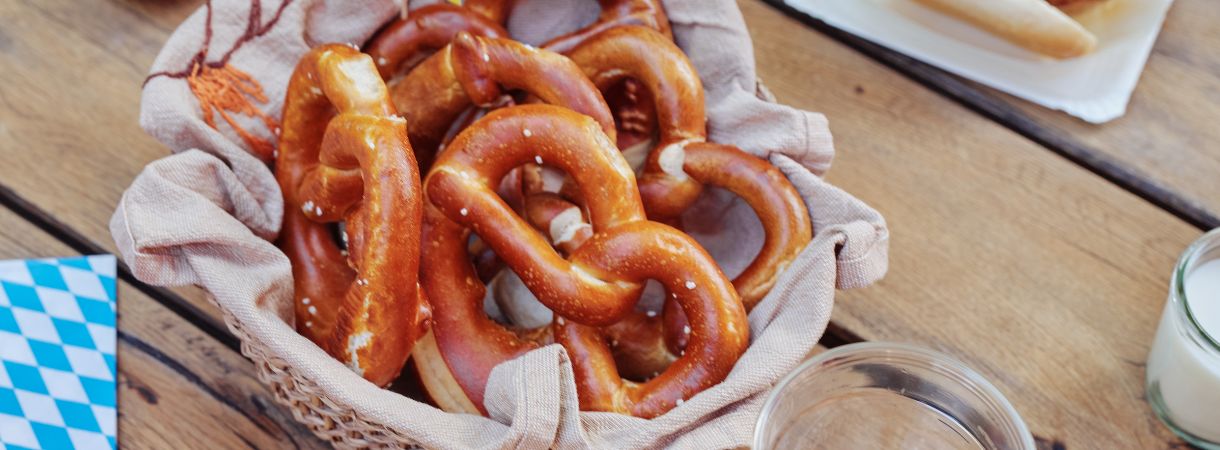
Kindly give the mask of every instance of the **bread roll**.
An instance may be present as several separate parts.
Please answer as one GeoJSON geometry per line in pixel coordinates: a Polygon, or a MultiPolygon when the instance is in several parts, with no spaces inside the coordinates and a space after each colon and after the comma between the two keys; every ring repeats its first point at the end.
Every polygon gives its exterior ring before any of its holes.
{"type": "Polygon", "coordinates": [[[1062,59],[1080,56],[1092,51],[1096,45],[1096,38],[1082,26],[1065,13],[1044,0],[914,0],[920,3],[973,24],[1025,48],[1053,57],[1062,59]]]}

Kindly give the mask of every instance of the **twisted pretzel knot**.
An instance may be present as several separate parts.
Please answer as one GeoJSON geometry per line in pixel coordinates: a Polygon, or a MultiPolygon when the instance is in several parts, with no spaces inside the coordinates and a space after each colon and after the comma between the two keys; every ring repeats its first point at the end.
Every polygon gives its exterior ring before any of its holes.
{"type": "Polygon", "coordinates": [[[612,140],[615,136],[613,119],[599,92],[570,60],[560,55],[506,39],[477,37],[464,32],[458,33],[449,45],[423,62],[392,88],[392,98],[408,122],[408,131],[413,145],[430,159],[444,137],[445,132],[461,112],[470,106],[491,106],[508,90],[523,90],[545,103],[561,105],[594,118],[612,140]]]}
{"type": "Polygon", "coordinates": [[[506,37],[507,33],[499,24],[469,9],[445,3],[440,3],[418,9],[405,19],[397,19],[380,32],[370,41],[365,50],[376,63],[381,76],[387,80],[405,72],[417,63],[428,52],[434,52],[449,44],[459,32],[465,32],[473,35],[496,38],[506,37]]]}
{"type": "MultiPolygon", "coordinates": [[[[672,34],[666,13],[659,0],[599,0],[601,11],[597,20],[585,27],[567,34],[556,37],[545,43],[541,47],[560,53],[566,53],[590,38],[606,30],[625,25],[637,25],[652,28],[672,40],[672,34]]],[[[603,92],[619,125],[619,148],[627,148],[646,140],[653,130],[651,126],[653,114],[650,101],[644,92],[640,92],[635,80],[625,80],[621,86],[603,92]]],[[[515,4],[516,0],[466,0],[463,6],[484,16],[497,23],[505,24],[515,4]]]]}
{"type": "MultiPolygon", "coordinates": [[[[770,291],[777,278],[811,239],[812,227],[805,205],[795,189],[775,167],[734,147],[706,142],[703,89],[696,73],[683,53],[667,38],[645,27],[618,27],[591,38],[568,53],[601,90],[610,89],[628,78],[637,81],[653,101],[659,135],[656,146],[648,154],[640,181],[641,196],[650,219],[670,223],[680,222],[680,216],[698,197],[705,183],[726,189],[742,198],[756,212],[767,236],[761,249],[745,270],[732,281],[748,311],[770,291]]],[[[681,307],[669,300],[659,317],[655,312],[637,312],[619,322],[598,330],[586,326],[562,341],[570,352],[601,355],[610,352],[631,379],[645,379],[663,369],[687,347],[691,329],[681,307]],[[583,346],[598,345],[596,351],[583,346]],[[604,342],[612,343],[606,350],[604,342]]],[[[553,212],[574,206],[561,200],[533,201],[527,198],[526,211],[541,232],[550,232],[552,242],[565,248],[579,247],[583,236],[567,237],[559,235],[560,230],[579,229],[571,221],[579,215],[561,216],[553,212]]]]}
{"type": "Polygon", "coordinates": [[[292,263],[295,287],[295,309],[299,331],[359,374],[379,386],[388,385],[398,375],[419,336],[425,331],[430,312],[417,281],[419,260],[421,203],[419,173],[406,136],[403,119],[397,116],[371,58],[342,45],[325,45],[310,51],[301,59],[292,76],[286,96],[276,175],[285,198],[285,218],[280,244],[292,263]],[[345,220],[350,252],[342,251],[332,238],[327,224],[345,220]]]}
{"type": "Polygon", "coordinates": [[[733,282],[747,307],[751,309],[774,284],[775,278],[811,239],[812,227],[804,202],[791,184],[774,166],[735,147],[706,142],[706,122],[703,89],[696,71],[682,52],[671,40],[645,27],[624,26],[610,30],[588,40],[568,54],[599,88],[606,88],[628,77],[638,80],[654,101],[659,134],[656,146],[649,153],[639,181],[642,199],[651,220],[667,221],[676,220],[698,197],[704,184],[725,188],[744,199],[760,218],[766,235],[765,243],[756,258],[733,282]]]}
{"type": "MultiPolygon", "coordinates": [[[[574,32],[556,37],[545,43],[543,47],[559,53],[565,53],[587,39],[607,30],[624,25],[640,25],[654,29],[672,39],[669,21],[659,0],[598,0],[601,11],[597,20],[591,24],[574,32]]],[[[466,0],[463,6],[501,25],[506,22],[516,3],[516,0],[466,0]]]]}
{"type": "MultiPolygon", "coordinates": [[[[506,90],[522,90],[540,102],[560,105],[595,118],[612,140],[614,135],[614,121],[598,90],[569,59],[549,51],[537,49],[508,39],[479,37],[459,31],[450,44],[410,72],[391,88],[394,100],[408,120],[411,139],[423,167],[427,167],[453,121],[471,106],[485,106],[497,101],[506,90]]],[[[494,255],[482,253],[484,272],[497,268],[494,255]]],[[[517,198],[521,189],[517,187],[517,198]]]]}
{"type": "Polygon", "coordinates": [[[464,227],[480,235],[520,277],[540,301],[556,313],[557,332],[572,324],[607,325],[630,314],[646,279],[655,279],[677,298],[694,330],[687,352],[658,377],[641,385],[623,383],[612,360],[602,360],[595,350],[588,360],[573,354],[583,407],[652,417],[725,377],[748,343],[748,326],[737,294],[708,254],[690,237],[667,226],[646,220],[632,171],[596,121],[568,109],[547,105],[523,105],[495,111],[460,134],[439,158],[425,182],[425,192],[433,208],[425,216],[424,258],[434,267],[421,275],[435,309],[433,333],[438,351],[470,405],[481,406],[486,376],[494,365],[535,345],[488,319],[481,311],[482,284],[477,282],[460,240],[464,227]],[[569,173],[587,206],[594,234],[565,260],[497,195],[492,187],[512,168],[540,159],[569,173]]]}
{"type": "Polygon", "coordinates": [[[655,30],[669,39],[673,38],[669,22],[664,9],[659,0],[598,0],[602,10],[597,21],[586,27],[569,34],[557,37],[547,42],[543,47],[562,53],[566,53],[587,40],[605,31],[623,26],[642,26],[655,30]]]}

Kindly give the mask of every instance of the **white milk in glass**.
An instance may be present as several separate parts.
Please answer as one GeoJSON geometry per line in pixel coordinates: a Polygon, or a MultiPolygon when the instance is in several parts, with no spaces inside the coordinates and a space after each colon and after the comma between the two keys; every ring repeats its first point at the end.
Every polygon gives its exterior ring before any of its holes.
{"type": "Polygon", "coordinates": [[[1192,268],[1195,264],[1191,255],[1186,255],[1182,264],[1186,267],[1183,290],[1186,298],[1179,298],[1178,289],[1173,289],[1170,300],[1164,311],[1149,358],[1147,371],[1150,399],[1158,413],[1177,432],[1198,445],[1220,444],[1220,348],[1215,344],[1220,338],[1220,259],[1203,262],[1192,268]]]}

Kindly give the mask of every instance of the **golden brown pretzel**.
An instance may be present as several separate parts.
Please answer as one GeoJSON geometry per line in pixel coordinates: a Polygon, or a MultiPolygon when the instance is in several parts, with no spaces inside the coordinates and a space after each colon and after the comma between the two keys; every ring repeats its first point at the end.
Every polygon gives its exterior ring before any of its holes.
{"type": "MultiPolygon", "coordinates": [[[[644,381],[657,375],[677,359],[681,347],[669,348],[662,320],[657,311],[636,311],[619,321],[601,328],[602,335],[609,343],[620,375],[631,380],[644,381]]],[[[544,192],[530,196],[524,210],[529,221],[550,240],[551,244],[566,254],[571,254],[592,236],[592,230],[581,213],[580,208],[555,194],[544,192]]],[[[505,313],[511,316],[525,313],[519,299],[512,298],[516,294],[511,291],[512,287],[501,285],[496,299],[505,313]]],[[[688,324],[682,316],[679,322],[669,327],[680,330],[688,324]]],[[[685,345],[685,339],[674,343],[685,345]]]]}
{"type": "Polygon", "coordinates": [[[641,189],[664,189],[666,197],[651,195],[655,202],[646,205],[651,215],[668,218],[680,215],[698,196],[701,191],[700,183],[681,174],[673,175],[665,171],[680,172],[682,147],[690,142],[698,142],[706,139],[706,120],[703,87],[696,71],[680,48],[664,36],[645,27],[625,26],[609,30],[590,39],[567,54],[600,89],[608,89],[627,79],[635,79],[653,100],[659,135],[655,146],[649,154],[641,179],[641,189]]]}
{"type": "MultiPolygon", "coordinates": [[[[600,93],[570,60],[558,54],[506,39],[476,37],[466,33],[459,33],[449,45],[420,64],[391,90],[394,102],[408,122],[408,133],[422,160],[430,158],[454,119],[469,106],[489,106],[498,100],[505,90],[523,90],[546,103],[560,105],[593,117],[613,140],[615,135],[613,119],[600,93]]],[[[421,167],[428,167],[427,162],[421,161],[421,167]]]]}
{"type": "Polygon", "coordinates": [[[705,108],[702,85],[695,70],[683,53],[672,41],[645,27],[625,26],[609,30],[588,40],[568,54],[599,88],[607,88],[629,77],[638,80],[654,101],[659,133],[658,142],[647,158],[639,183],[645,207],[651,220],[665,221],[676,220],[697,198],[704,184],[725,188],[743,198],[759,216],[766,233],[766,240],[762,249],[747,269],[733,281],[748,310],[769,291],[778,275],[808,242],[812,234],[810,219],[803,201],[792,185],[774,166],[735,147],[706,143],[705,108]]]}
{"type": "Polygon", "coordinates": [[[752,309],[773,287],[778,277],[806,246],[812,237],[812,224],[804,201],[786,177],[774,165],[732,146],[703,142],[687,144],[682,169],[688,176],[702,183],[723,188],[742,198],[753,210],[762,224],[765,234],[764,244],[755,258],[733,281],[747,309],[752,309]]]}
{"type": "Polygon", "coordinates": [[[421,195],[418,169],[413,158],[402,118],[397,116],[371,58],[343,45],[324,45],[310,51],[300,60],[289,82],[275,172],[285,200],[285,216],[280,245],[292,263],[295,289],[295,307],[298,330],[363,377],[380,386],[388,385],[400,372],[417,339],[425,330],[430,313],[417,280],[420,241],[421,195]],[[327,223],[345,220],[350,252],[341,250],[331,237],[327,223]]]}
{"type": "MultiPolygon", "coordinates": [[[[763,246],[748,266],[732,280],[747,312],[752,309],[773,287],[784,270],[799,254],[812,238],[812,224],[803,200],[785,176],[774,166],[735,147],[704,142],[686,144],[682,171],[698,182],[723,188],[739,196],[752,208],[762,224],[765,236],[763,246]]],[[[664,325],[652,325],[662,328],[667,348],[674,352],[687,346],[686,321],[682,312],[668,302],[660,319],[664,325]]],[[[641,189],[647,205],[648,194],[662,196],[666,195],[663,189],[641,189]]],[[[659,366],[640,364],[641,370],[655,369],[659,366]]]]}
{"type": "Polygon", "coordinates": [[[517,0],[463,0],[462,6],[476,12],[494,22],[501,24],[505,24],[517,0]]]}
{"type": "MultiPolygon", "coordinates": [[[[543,47],[562,53],[578,44],[585,39],[613,27],[624,25],[641,25],[653,28],[672,38],[669,22],[660,0],[599,0],[601,11],[597,21],[577,31],[554,38],[543,47]]],[[[463,6],[499,24],[506,24],[517,0],[464,0],[463,6]]]]}
{"type": "MultiPolygon", "coordinates": [[[[588,39],[602,32],[619,26],[636,25],[652,28],[672,40],[672,34],[669,21],[660,0],[599,0],[601,12],[597,20],[584,28],[554,38],[543,44],[543,48],[562,53],[566,53],[588,39]]],[[[618,144],[622,150],[647,140],[653,132],[651,102],[639,89],[635,81],[627,79],[620,86],[602,90],[619,126],[618,144]]],[[[512,0],[465,0],[464,6],[485,16],[494,22],[504,24],[516,2],[512,0]]]]}
{"type": "MultiPolygon", "coordinates": [[[[648,157],[640,181],[641,195],[650,219],[678,223],[681,215],[698,196],[704,183],[724,188],[740,196],[757,214],[765,230],[764,245],[751,264],[732,281],[748,311],[768,293],[779,275],[811,239],[812,227],[804,202],[790,183],[774,166],[735,147],[706,143],[703,91],[696,73],[683,54],[670,40],[644,27],[620,27],[605,32],[588,40],[569,54],[602,90],[614,88],[626,79],[636,80],[654,103],[659,134],[657,145],[648,157]]],[[[681,309],[667,301],[663,312],[636,312],[620,322],[603,328],[599,332],[612,343],[613,356],[628,377],[640,379],[662,370],[686,347],[691,329],[681,309]]],[[[543,234],[556,227],[544,220],[535,220],[543,234]]],[[[563,203],[549,206],[551,210],[563,209],[563,203]]],[[[531,218],[546,219],[533,214],[531,218]]]]}
{"type": "MultiPolygon", "coordinates": [[[[613,119],[599,91],[570,60],[552,52],[537,49],[506,39],[483,38],[460,32],[449,45],[423,63],[391,88],[393,97],[409,124],[409,133],[423,167],[428,167],[433,154],[455,122],[470,106],[488,106],[500,100],[504,90],[523,90],[543,102],[564,106],[595,118],[612,139],[615,135],[613,119]]],[[[480,254],[483,279],[487,279],[488,272],[496,266],[494,254],[480,254]]]]}
{"type": "Polygon", "coordinates": [[[496,38],[508,36],[499,24],[469,9],[445,3],[440,3],[420,8],[412,12],[407,18],[395,20],[373,38],[364,49],[374,60],[382,77],[388,81],[396,75],[404,73],[428,52],[434,52],[449,44],[459,32],[466,32],[474,35],[496,38]]]}
{"type": "Polygon", "coordinates": [[[647,221],[627,223],[606,233],[597,233],[574,253],[573,260],[597,266],[600,272],[620,274],[631,273],[636,282],[649,278],[659,281],[686,315],[691,330],[684,352],[660,374],[641,384],[626,381],[621,376],[603,332],[596,327],[557,317],[553,339],[565,347],[572,361],[581,410],[617,412],[647,418],[658,416],[725,378],[748,345],[749,329],[744,310],[736,293],[709,255],[689,236],[663,224],[647,221]],[[649,251],[623,254],[622,248],[644,247],[649,251]],[[650,273],[670,272],[656,277],[650,273]],[[677,254],[686,256],[676,261],[677,254]]]}
{"type": "MultiPolygon", "coordinates": [[[[696,141],[686,146],[683,171],[699,182],[727,189],[742,198],[758,216],[765,232],[764,244],[753,260],[732,282],[748,312],[773,288],[779,275],[807,244],[812,234],[811,222],[802,199],[780,171],[770,164],[731,146],[696,141]]],[[[671,302],[667,302],[663,311],[635,312],[618,322],[604,327],[600,332],[613,344],[614,358],[626,378],[643,379],[664,369],[686,346],[690,329],[682,311],[671,302]]],[[[529,198],[542,197],[547,199],[544,205],[527,202],[526,210],[537,229],[549,237],[554,245],[566,249],[580,246],[589,234],[569,232],[587,227],[573,211],[578,211],[576,206],[550,194],[539,194],[529,198]],[[560,224],[553,221],[559,211],[568,211],[567,217],[560,224]]],[[[664,194],[659,189],[651,192],[664,194]]]]}
{"type": "MultiPolygon", "coordinates": [[[[477,280],[461,244],[465,227],[480,235],[519,276],[537,297],[557,314],[556,324],[584,323],[594,325],[613,323],[631,312],[646,279],[656,279],[674,294],[699,331],[691,337],[690,350],[665,373],[638,389],[627,389],[621,398],[599,398],[614,389],[601,383],[619,377],[612,364],[589,367],[577,356],[572,361],[585,381],[579,382],[582,405],[651,417],[724,378],[747,344],[749,330],[736,292],[705,251],[688,236],[669,227],[645,220],[631,170],[596,121],[567,109],[548,105],[523,105],[495,111],[460,134],[437,161],[424,184],[429,204],[436,208],[425,215],[424,259],[430,267],[421,276],[434,307],[433,346],[422,347],[429,354],[417,353],[429,389],[445,388],[445,392],[433,397],[451,398],[443,405],[481,408],[485,380],[493,366],[536,345],[484,317],[480,306],[484,288],[477,280]],[[496,195],[493,187],[510,169],[540,159],[570,174],[587,203],[593,235],[566,260],[496,195]],[[443,356],[443,369],[435,356],[443,356]]],[[[594,343],[580,342],[577,349],[589,352],[594,343]]]]}
{"type": "MultiPolygon", "coordinates": [[[[554,38],[542,46],[561,53],[567,53],[589,39],[607,30],[621,26],[641,26],[653,29],[672,41],[673,37],[668,18],[660,0],[600,0],[601,13],[597,21],[590,25],[574,32],[554,38]]],[[[600,86],[615,118],[619,131],[619,147],[624,150],[648,140],[655,131],[654,122],[655,112],[650,94],[640,86],[636,79],[624,79],[619,86],[600,86]]]]}
{"type": "Polygon", "coordinates": [[[588,39],[608,30],[622,26],[643,26],[654,30],[671,40],[673,38],[669,21],[660,0],[598,0],[602,10],[598,19],[590,25],[574,32],[553,38],[542,46],[557,52],[566,53],[588,39]]]}
{"type": "Polygon", "coordinates": [[[598,325],[612,323],[629,312],[641,287],[631,282],[611,282],[597,277],[575,262],[564,259],[496,194],[493,186],[512,168],[529,163],[549,164],[571,175],[587,204],[594,232],[629,222],[645,220],[634,178],[630,169],[596,122],[569,109],[544,105],[522,105],[493,112],[459,135],[449,148],[462,150],[442,153],[425,181],[425,190],[431,203],[456,222],[473,230],[516,272],[541,301],[558,314],[580,322],[598,325]]]}
{"type": "Polygon", "coordinates": [[[500,325],[486,316],[481,305],[486,288],[479,279],[463,245],[469,231],[447,218],[433,206],[425,207],[423,226],[424,245],[422,255],[426,270],[421,272],[421,280],[432,301],[433,315],[431,332],[422,340],[413,355],[421,379],[430,396],[444,411],[486,415],[483,394],[491,370],[500,363],[514,358],[536,347],[535,341],[520,338],[517,333],[500,325]]]}

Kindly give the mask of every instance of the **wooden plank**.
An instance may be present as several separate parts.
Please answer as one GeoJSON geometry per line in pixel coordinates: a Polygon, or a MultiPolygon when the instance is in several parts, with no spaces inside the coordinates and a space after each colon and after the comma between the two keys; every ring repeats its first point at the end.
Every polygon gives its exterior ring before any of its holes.
{"type": "Polygon", "coordinates": [[[783,5],[781,0],[766,1],[832,37],[979,112],[1166,209],[1197,227],[1208,229],[1220,226],[1220,199],[1213,194],[1220,188],[1220,153],[1214,150],[1214,143],[1220,141],[1220,130],[1212,124],[1220,118],[1220,46],[1208,44],[1220,41],[1220,30],[1213,25],[1220,17],[1220,10],[1206,0],[1178,0],[1172,7],[1125,116],[1102,125],[1089,124],[1061,112],[1050,110],[949,73],[834,28],[783,5]]]}
{"type": "MultiPolygon", "coordinates": [[[[118,288],[118,365],[119,443],[125,448],[324,448],[328,446],[294,420],[288,410],[275,403],[271,391],[258,381],[250,362],[126,283],[119,283],[118,288]]],[[[0,210],[0,259],[59,256],[78,254],[6,209],[0,210]]]]}
{"type": "Polygon", "coordinates": [[[1150,448],[1182,444],[1154,417],[1143,396],[1143,366],[1166,295],[1168,277],[1176,257],[1200,232],[1167,213],[1001,127],[892,72],[756,0],[739,1],[752,32],[761,77],[783,102],[828,114],[839,152],[828,179],[878,208],[886,216],[892,232],[890,272],[878,286],[840,294],[833,318],[838,326],[868,340],[893,340],[926,345],[959,357],[988,377],[1007,395],[1045,445],[1072,448],[1150,448]]]}
{"type": "Polygon", "coordinates": [[[1062,145],[1075,147],[1074,151],[1087,152],[1126,168],[1144,182],[1171,192],[1175,196],[1165,199],[1187,213],[1187,218],[1205,228],[1220,227],[1220,175],[1220,149],[1220,127],[1214,126],[1220,119],[1220,28],[1215,25],[1220,19],[1220,10],[1215,3],[1207,0],[1176,0],[1170,11],[1125,116],[1103,125],[1093,125],[979,85],[974,86],[984,95],[993,95],[1015,110],[1014,114],[1025,114],[1043,134],[1069,137],[1062,145]]]}
{"type": "MultiPolygon", "coordinates": [[[[121,0],[94,2],[26,0],[0,3],[0,152],[6,160],[0,167],[0,198],[0,203],[28,202],[27,213],[39,215],[79,252],[115,252],[108,228],[109,218],[122,192],[149,161],[168,155],[168,151],[138,127],[139,90],[149,65],[175,25],[202,2],[195,0],[152,2],[121,0]]],[[[224,330],[220,317],[198,289],[184,288],[171,295],[165,290],[158,300],[182,303],[177,307],[208,322],[211,330],[224,330]]]]}
{"type": "MultiPolygon", "coordinates": [[[[892,276],[876,288],[844,295],[835,317],[848,331],[869,339],[899,339],[932,345],[962,357],[1002,385],[1039,435],[1073,446],[1177,443],[1150,415],[1140,397],[1141,369],[1122,360],[1142,361],[1164,290],[1163,274],[1194,230],[1029,143],[936,96],[754,2],[742,3],[755,34],[762,75],[784,101],[829,113],[842,150],[832,179],[880,207],[889,216],[895,235],[892,276]],[[1110,380],[1105,391],[1089,381],[1110,380]]],[[[105,224],[120,192],[144,164],[165,152],[135,127],[139,81],[166,33],[160,22],[145,20],[156,9],[120,8],[109,2],[30,1],[0,4],[0,151],[7,156],[0,175],[3,184],[92,241],[111,248],[105,224]],[[82,63],[90,69],[89,83],[79,82],[82,63]]]]}

